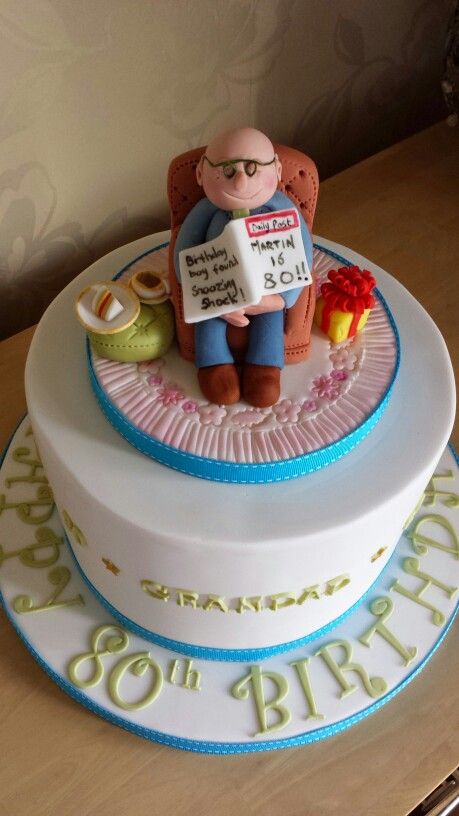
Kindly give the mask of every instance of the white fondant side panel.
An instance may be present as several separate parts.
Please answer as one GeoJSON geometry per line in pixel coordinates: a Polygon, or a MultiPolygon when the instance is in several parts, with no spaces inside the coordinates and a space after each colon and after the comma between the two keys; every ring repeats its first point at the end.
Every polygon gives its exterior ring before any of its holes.
{"type": "MultiPolygon", "coordinates": [[[[25,447],[32,453],[33,443],[26,420],[19,429],[1,472],[2,510],[0,514],[1,592],[6,614],[35,657],[61,687],[93,711],[141,735],[177,747],[216,753],[228,753],[286,747],[332,735],[372,713],[405,687],[432,656],[450,626],[456,610],[459,587],[457,522],[458,506],[458,470],[451,450],[445,450],[423,504],[410,526],[409,535],[402,536],[393,559],[365,603],[335,630],[306,645],[262,661],[225,662],[194,659],[147,642],[118,624],[96,600],[81,579],[63,539],[63,530],[51,501],[35,504],[40,481],[30,482],[23,478],[28,469],[14,454],[25,447]],[[32,546],[45,526],[56,535],[60,544],[32,546]]],[[[455,644],[449,637],[435,660],[451,661],[455,644]]]]}
{"type": "MultiPolygon", "coordinates": [[[[98,502],[97,496],[84,491],[69,469],[65,471],[44,438],[38,434],[37,440],[61,516],[66,512],[84,535],[87,544],[82,545],[69,534],[75,556],[90,581],[112,606],[135,623],[159,635],[197,645],[231,649],[258,648],[285,643],[305,636],[323,627],[347,611],[369,588],[389,560],[405,521],[415,506],[431,474],[425,472],[401,494],[375,512],[359,518],[352,524],[313,535],[304,534],[295,540],[282,539],[265,545],[236,542],[230,547],[216,541],[183,542],[134,525],[98,502]],[[299,600],[304,589],[316,586],[319,596],[272,611],[272,595],[290,593],[299,600]],[[240,596],[262,596],[262,611],[235,612],[240,596]],[[147,580],[167,586],[170,596],[167,602],[153,597],[142,589],[142,582],[147,580]],[[199,594],[197,603],[201,608],[179,605],[177,589],[185,589],[199,594]],[[210,594],[220,596],[233,611],[224,613],[217,604],[207,610],[202,609],[210,594]],[[340,576],[349,577],[349,583],[329,595],[331,581],[340,576]],[[115,576],[102,560],[109,560],[120,570],[115,576]]],[[[155,509],[152,498],[152,518],[155,509]]]]}

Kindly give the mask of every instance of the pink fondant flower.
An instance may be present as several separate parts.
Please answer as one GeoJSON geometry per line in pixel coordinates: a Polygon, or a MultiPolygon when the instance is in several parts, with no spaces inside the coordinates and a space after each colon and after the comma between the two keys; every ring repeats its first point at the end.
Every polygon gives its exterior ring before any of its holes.
{"type": "Polygon", "coordinates": [[[158,398],[161,403],[165,406],[172,405],[176,405],[184,399],[185,397],[184,393],[173,383],[168,383],[160,388],[158,398]]]}
{"type": "Polygon", "coordinates": [[[157,359],[145,361],[138,364],[138,369],[140,373],[145,373],[158,374],[160,370],[164,363],[163,358],[157,358],[157,359]]]}
{"type": "Polygon", "coordinates": [[[348,373],[347,371],[343,369],[344,370],[332,370],[331,374],[329,375],[336,381],[345,381],[348,377],[348,373]]]}
{"type": "Polygon", "coordinates": [[[265,419],[265,415],[261,412],[256,410],[246,409],[239,412],[233,415],[232,419],[233,423],[242,427],[248,427],[259,424],[265,419]]]}
{"type": "Polygon", "coordinates": [[[197,410],[197,403],[191,400],[187,400],[182,404],[182,409],[185,413],[190,414],[195,413],[197,410]]]}
{"type": "Polygon", "coordinates": [[[312,413],[313,412],[317,410],[318,406],[318,404],[316,400],[310,399],[308,399],[303,402],[301,407],[304,411],[312,413]]]}
{"type": "Polygon", "coordinates": [[[201,424],[206,425],[212,424],[218,426],[221,424],[226,415],[226,409],[210,402],[209,404],[198,407],[198,412],[200,416],[200,420],[201,424]]]}
{"type": "Polygon", "coordinates": [[[158,385],[162,383],[162,377],[158,374],[152,374],[154,375],[150,375],[147,379],[147,383],[152,386],[154,386],[158,385]]]}
{"type": "Polygon", "coordinates": [[[338,348],[332,353],[331,353],[329,357],[333,364],[336,369],[341,369],[345,367],[348,357],[348,350],[345,348],[338,348]]]}
{"type": "Polygon", "coordinates": [[[273,412],[279,422],[294,422],[297,420],[301,407],[299,404],[285,398],[272,407],[273,412]]]}
{"type": "Polygon", "coordinates": [[[330,354],[329,359],[333,363],[334,369],[340,370],[343,369],[352,370],[356,358],[354,353],[347,348],[338,348],[330,354]]]}
{"type": "Polygon", "coordinates": [[[327,376],[323,375],[318,377],[313,380],[312,390],[318,397],[330,400],[336,399],[339,392],[339,383],[333,380],[331,376],[327,376]]]}

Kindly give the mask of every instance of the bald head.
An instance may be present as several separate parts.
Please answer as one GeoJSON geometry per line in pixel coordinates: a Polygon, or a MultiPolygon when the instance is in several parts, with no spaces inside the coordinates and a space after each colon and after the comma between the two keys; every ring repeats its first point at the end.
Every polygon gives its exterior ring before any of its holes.
{"type": "Polygon", "coordinates": [[[260,131],[253,128],[240,128],[221,133],[210,142],[203,157],[197,166],[196,173],[198,184],[202,186],[206,195],[218,208],[226,210],[245,209],[252,210],[265,204],[275,193],[281,174],[281,165],[274,151],[274,147],[268,137],[260,131]],[[228,165],[225,169],[225,161],[228,165]]]}
{"type": "Polygon", "coordinates": [[[262,162],[270,161],[274,155],[274,149],[272,144],[268,137],[260,131],[253,128],[242,128],[226,131],[216,136],[209,144],[206,150],[206,155],[214,162],[218,162],[231,159],[242,158],[252,158],[262,162]]]}

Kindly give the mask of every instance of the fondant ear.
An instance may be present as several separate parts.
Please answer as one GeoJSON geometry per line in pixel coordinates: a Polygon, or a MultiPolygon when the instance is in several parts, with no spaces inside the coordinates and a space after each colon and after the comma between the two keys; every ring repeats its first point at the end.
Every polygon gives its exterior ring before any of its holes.
{"type": "Polygon", "coordinates": [[[200,187],[202,187],[202,175],[203,157],[201,157],[196,167],[196,176],[197,182],[200,187]]]}
{"type": "Polygon", "coordinates": [[[276,159],[276,168],[277,176],[279,181],[281,180],[282,170],[282,164],[277,155],[277,153],[275,157],[276,159]]]}

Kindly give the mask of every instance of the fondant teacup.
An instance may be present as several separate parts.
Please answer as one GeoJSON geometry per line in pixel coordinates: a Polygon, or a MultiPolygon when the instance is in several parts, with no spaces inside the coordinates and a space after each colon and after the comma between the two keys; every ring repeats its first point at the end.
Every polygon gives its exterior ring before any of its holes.
{"type": "Polygon", "coordinates": [[[138,295],[139,299],[145,303],[156,303],[164,300],[168,293],[167,282],[162,278],[150,271],[139,271],[133,275],[129,282],[132,289],[138,295]]]}

